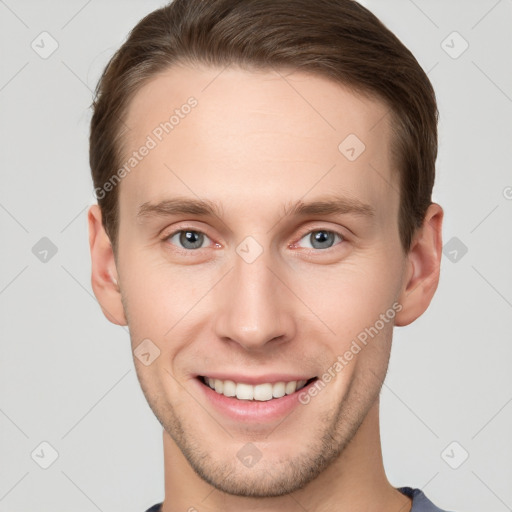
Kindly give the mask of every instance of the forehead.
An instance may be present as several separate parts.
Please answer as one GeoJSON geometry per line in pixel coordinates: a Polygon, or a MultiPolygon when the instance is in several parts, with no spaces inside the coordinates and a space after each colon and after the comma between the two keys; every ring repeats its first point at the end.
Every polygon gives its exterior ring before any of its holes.
{"type": "Polygon", "coordinates": [[[120,199],[122,209],[135,208],[146,202],[156,202],[174,195],[203,197],[215,200],[229,197],[230,205],[251,208],[269,207],[269,200],[274,200],[276,211],[285,203],[303,197],[307,199],[327,193],[355,197],[374,206],[380,214],[396,215],[398,204],[396,176],[391,172],[389,110],[385,103],[355,93],[328,79],[301,72],[271,71],[249,71],[236,68],[218,68],[175,66],[153,79],[138,91],[130,103],[125,122],[130,127],[124,139],[125,162],[144,145],[150,148],[134,165],[122,183],[120,199]]]}

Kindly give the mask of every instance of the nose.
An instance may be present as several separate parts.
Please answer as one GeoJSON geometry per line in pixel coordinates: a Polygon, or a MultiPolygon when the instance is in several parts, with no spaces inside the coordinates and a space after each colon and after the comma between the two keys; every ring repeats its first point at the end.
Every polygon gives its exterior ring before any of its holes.
{"type": "Polygon", "coordinates": [[[249,351],[267,350],[271,341],[272,348],[293,338],[295,334],[295,325],[292,313],[293,296],[284,284],[286,280],[272,263],[271,258],[268,251],[264,251],[256,260],[249,263],[236,254],[233,267],[222,286],[217,290],[215,331],[219,339],[237,344],[249,351]]]}

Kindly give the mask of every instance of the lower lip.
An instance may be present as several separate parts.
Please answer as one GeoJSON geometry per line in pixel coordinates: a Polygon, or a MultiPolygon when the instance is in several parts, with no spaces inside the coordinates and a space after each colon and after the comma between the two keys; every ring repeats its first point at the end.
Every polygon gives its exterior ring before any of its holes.
{"type": "Polygon", "coordinates": [[[195,380],[209,402],[219,411],[224,415],[238,422],[256,423],[269,422],[279,419],[288,414],[299,405],[303,405],[299,400],[299,395],[309,389],[317,380],[313,381],[299,390],[289,395],[285,395],[280,398],[275,398],[267,401],[247,400],[241,400],[234,397],[228,397],[218,393],[205,384],[198,377],[195,380]]]}

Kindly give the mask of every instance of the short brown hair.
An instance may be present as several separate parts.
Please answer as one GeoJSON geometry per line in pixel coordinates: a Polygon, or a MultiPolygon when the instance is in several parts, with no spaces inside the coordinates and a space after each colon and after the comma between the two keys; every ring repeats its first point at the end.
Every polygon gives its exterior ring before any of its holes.
{"type": "MultiPolygon", "coordinates": [[[[284,68],[308,72],[328,78],[345,86],[354,92],[382,100],[390,109],[390,125],[393,131],[391,149],[400,187],[399,232],[403,250],[408,253],[416,229],[421,226],[431,199],[435,176],[438,113],[435,93],[427,76],[412,54],[376,16],[354,0],[200,0],[176,0],[145,16],[131,31],[126,41],[113,56],[105,68],[96,88],[90,134],[90,163],[95,190],[108,182],[120,167],[122,161],[123,123],[131,98],[147,82],[173,65],[181,63],[223,66],[232,64],[249,69],[284,68]]],[[[103,215],[103,224],[115,251],[117,246],[119,187],[114,186],[110,192],[97,199],[103,215]]]]}

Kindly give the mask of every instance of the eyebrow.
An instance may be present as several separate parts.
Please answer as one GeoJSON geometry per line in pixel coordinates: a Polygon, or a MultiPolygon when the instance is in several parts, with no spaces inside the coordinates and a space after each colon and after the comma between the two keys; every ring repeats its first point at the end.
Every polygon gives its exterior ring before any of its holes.
{"type": "Polygon", "coordinates": [[[220,209],[216,203],[212,201],[203,199],[179,198],[172,198],[153,204],[149,202],[143,203],[139,208],[137,215],[138,218],[166,216],[185,214],[204,216],[212,216],[223,217],[220,209]]]}
{"type": "MultiPolygon", "coordinates": [[[[332,196],[325,199],[308,202],[299,201],[287,203],[283,208],[283,217],[297,216],[301,217],[311,215],[328,215],[353,214],[359,216],[371,218],[376,214],[374,207],[355,198],[332,196]]],[[[145,202],[139,208],[137,218],[142,219],[150,217],[161,217],[188,214],[209,217],[223,218],[222,210],[217,203],[204,199],[180,198],[171,198],[155,203],[145,202]]]]}
{"type": "Polygon", "coordinates": [[[294,203],[289,204],[283,208],[285,217],[293,216],[351,214],[364,217],[375,217],[376,212],[374,207],[355,198],[342,197],[338,196],[335,196],[324,199],[310,202],[304,202],[300,200],[294,203]]]}

